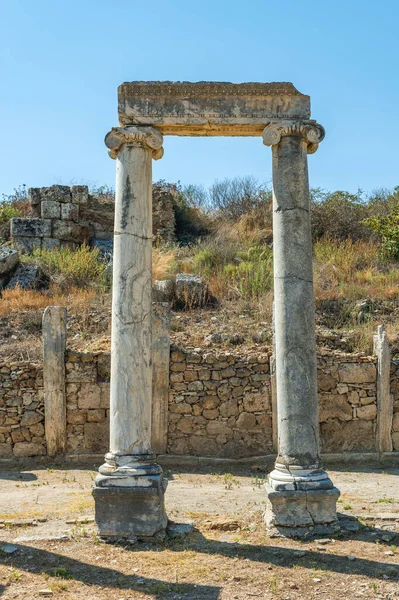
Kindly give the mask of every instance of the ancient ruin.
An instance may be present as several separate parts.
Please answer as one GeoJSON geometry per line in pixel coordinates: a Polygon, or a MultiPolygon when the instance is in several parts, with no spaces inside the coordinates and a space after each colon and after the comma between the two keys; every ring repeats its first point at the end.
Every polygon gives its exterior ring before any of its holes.
{"type": "Polygon", "coordinates": [[[310,118],[310,98],[300,93],[290,83],[246,83],[240,84],[205,82],[198,83],[134,82],[122,84],[118,91],[119,127],[114,127],[105,138],[110,156],[117,161],[114,244],[110,422],[110,450],[96,480],[93,493],[96,501],[96,519],[101,535],[110,538],[152,535],[165,528],[164,492],[166,485],[151,446],[152,359],[151,354],[151,247],[152,241],[151,208],[152,160],[163,157],[163,135],[222,136],[263,136],[264,145],[272,146],[273,161],[275,324],[276,381],[278,422],[278,456],[267,486],[268,506],[265,517],[267,525],[287,534],[315,526],[324,530],[337,525],[336,504],[339,493],[321,466],[319,454],[316,347],[314,321],[314,302],[307,155],[315,152],[324,137],[324,129],[310,118]]]}

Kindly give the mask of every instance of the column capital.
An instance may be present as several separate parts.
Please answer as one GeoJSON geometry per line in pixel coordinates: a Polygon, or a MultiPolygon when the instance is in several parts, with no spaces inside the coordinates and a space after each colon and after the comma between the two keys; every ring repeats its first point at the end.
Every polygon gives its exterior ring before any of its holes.
{"type": "Polygon", "coordinates": [[[272,146],[278,144],[283,136],[288,136],[292,135],[297,136],[301,136],[307,141],[307,153],[312,154],[316,152],[319,144],[325,137],[325,131],[323,127],[314,120],[283,120],[279,121],[272,121],[267,124],[263,132],[263,143],[267,146],[272,146]]]}
{"type": "Polygon", "coordinates": [[[123,145],[139,145],[146,147],[152,151],[152,156],[155,161],[162,158],[164,151],[162,146],[163,140],[163,136],[157,129],[150,126],[130,126],[128,127],[113,127],[110,132],[109,131],[105,137],[105,144],[109,149],[109,156],[114,159],[116,158],[123,145]]]}

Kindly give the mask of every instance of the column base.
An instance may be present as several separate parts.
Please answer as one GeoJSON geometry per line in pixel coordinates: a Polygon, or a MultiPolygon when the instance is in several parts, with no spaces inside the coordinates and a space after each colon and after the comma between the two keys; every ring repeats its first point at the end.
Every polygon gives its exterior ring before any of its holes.
{"type": "Polygon", "coordinates": [[[113,541],[153,537],[166,529],[167,523],[167,517],[164,504],[164,496],[167,485],[167,480],[163,478],[161,466],[154,464],[154,456],[142,457],[116,457],[108,453],[106,457],[106,463],[100,467],[92,492],[95,502],[95,519],[100,537],[113,541]]]}
{"type": "Polygon", "coordinates": [[[268,484],[264,485],[267,495],[267,504],[264,519],[268,533],[272,537],[309,537],[320,535],[330,535],[339,531],[340,529],[336,512],[336,503],[340,493],[338,489],[334,487],[327,489],[293,490],[287,490],[277,491],[268,484]]]}

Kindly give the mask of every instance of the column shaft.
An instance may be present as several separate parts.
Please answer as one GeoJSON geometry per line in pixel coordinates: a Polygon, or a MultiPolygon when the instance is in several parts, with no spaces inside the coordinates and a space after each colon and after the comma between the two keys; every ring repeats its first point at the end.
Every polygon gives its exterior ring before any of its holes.
{"type": "Polygon", "coordinates": [[[116,183],[113,274],[111,361],[110,434],[110,452],[116,455],[139,455],[151,454],[152,353],[151,314],[152,238],[152,160],[151,149],[142,145],[131,145],[125,144],[116,158],[116,183]]]}
{"type": "Polygon", "coordinates": [[[317,468],[319,463],[317,377],[313,282],[312,271],[312,245],[309,208],[309,190],[307,160],[307,144],[302,135],[283,136],[279,144],[273,145],[273,214],[274,260],[275,329],[278,417],[278,463],[288,467],[295,465],[305,468],[317,468]]]}

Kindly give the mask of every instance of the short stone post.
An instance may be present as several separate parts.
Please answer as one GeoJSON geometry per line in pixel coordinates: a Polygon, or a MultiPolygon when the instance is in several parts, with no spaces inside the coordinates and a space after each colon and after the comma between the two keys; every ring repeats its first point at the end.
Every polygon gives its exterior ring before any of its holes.
{"type": "Polygon", "coordinates": [[[171,327],[170,308],[169,303],[153,303],[152,322],[152,332],[153,338],[152,342],[153,354],[153,376],[152,380],[153,384],[152,403],[152,449],[155,454],[161,454],[166,453],[167,447],[168,416],[169,386],[170,346],[170,331],[171,327]]]}
{"type": "Polygon", "coordinates": [[[166,527],[167,519],[164,507],[164,493],[166,486],[161,467],[156,463],[151,444],[152,372],[151,290],[152,284],[152,158],[161,158],[163,136],[153,127],[114,128],[106,135],[105,142],[112,158],[116,158],[116,185],[114,239],[111,353],[110,408],[110,450],[105,457],[105,463],[100,467],[93,491],[95,502],[95,516],[100,536],[113,540],[152,536],[166,527]]]}
{"type": "Polygon", "coordinates": [[[48,456],[54,456],[65,451],[66,443],[66,407],[65,374],[66,329],[67,311],[66,307],[49,306],[44,311],[42,323],[43,349],[43,375],[45,422],[45,433],[48,456]]]}
{"type": "Polygon", "coordinates": [[[312,241],[311,234],[307,154],[315,152],[324,135],[324,129],[314,121],[281,121],[269,123],[265,128],[263,138],[265,145],[272,146],[273,158],[273,197],[275,348],[278,429],[278,455],[267,485],[268,503],[265,515],[266,524],[271,532],[276,530],[286,536],[307,534],[310,527],[313,533],[327,532],[337,528],[336,504],[339,494],[321,465],[319,453],[319,438],[316,349],[312,263],[312,241]]]}
{"type": "Polygon", "coordinates": [[[377,357],[377,449],[378,453],[393,452],[392,434],[393,411],[394,405],[393,396],[390,392],[391,351],[387,340],[386,331],[384,326],[379,326],[376,334],[374,337],[374,352],[377,357]]]}

